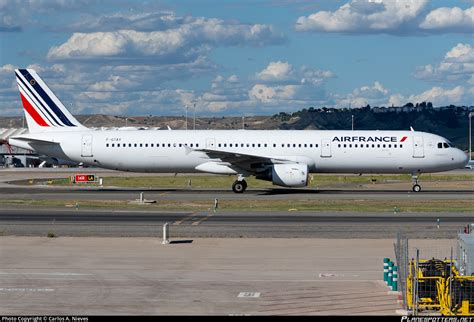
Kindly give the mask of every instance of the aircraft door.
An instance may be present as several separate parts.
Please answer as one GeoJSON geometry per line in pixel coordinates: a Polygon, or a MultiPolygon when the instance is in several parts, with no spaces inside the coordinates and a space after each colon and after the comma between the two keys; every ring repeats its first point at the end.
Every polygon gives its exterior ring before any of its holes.
{"type": "Polygon", "coordinates": [[[423,141],[423,137],[417,136],[419,137],[414,137],[413,146],[413,157],[416,158],[423,158],[424,156],[424,150],[423,141]]]}
{"type": "Polygon", "coordinates": [[[322,140],[321,149],[321,157],[330,157],[332,156],[331,151],[331,139],[327,138],[323,138],[322,140]]]}
{"type": "Polygon", "coordinates": [[[83,157],[91,157],[93,156],[92,151],[92,135],[84,135],[82,136],[81,155],[83,157]]]}
{"type": "Polygon", "coordinates": [[[215,139],[213,138],[207,138],[206,141],[206,148],[209,149],[215,149],[215,139]]]}

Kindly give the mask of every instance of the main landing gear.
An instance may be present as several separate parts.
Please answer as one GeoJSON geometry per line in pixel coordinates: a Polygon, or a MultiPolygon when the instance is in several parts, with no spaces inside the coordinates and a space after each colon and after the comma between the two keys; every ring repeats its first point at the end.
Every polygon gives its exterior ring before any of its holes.
{"type": "Polygon", "coordinates": [[[242,193],[246,190],[247,186],[247,184],[244,178],[244,177],[239,175],[238,179],[234,182],[232,186],[232,190],[236,193],[242,193]]]}
{"type": "Polygon", "coordinates": [[[418,175],[414,174],[413,173],[412,178],[413,185],[412,190],[414,192],[419,192],[421,191],[421,187],[418,183],[418,175]]]}

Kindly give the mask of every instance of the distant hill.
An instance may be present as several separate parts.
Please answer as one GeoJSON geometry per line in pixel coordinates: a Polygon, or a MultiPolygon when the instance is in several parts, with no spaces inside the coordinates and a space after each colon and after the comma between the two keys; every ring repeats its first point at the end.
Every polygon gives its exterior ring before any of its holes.
{"type": "MultiPolygon", "coordinates": [[[[434,108],[430,104],[423,103],[416,106],[409,103],[402,107],[372,107],[368,106],[356,109],[314,108],[313,107],[292,113],[281,113],[270,116],[258,116],[244,117],[245,129],[280,129],[284,130],[291,129],[318,129],[322,130],[351,129],[352,114],[354,118],[354,129],[359,130],[409,130],[410,126],[419,131],[424,131],[441,135],[449,139],[457,146],[464,150],[468,150],[468,112],[474,112],[474,106],[467,107],[463,106],[450,106],[434,108]]],[[[80,122],[89,127],[139,127],[158,128],[166,130],[168,125],[173,129],[185,129],[185,117],[143,116],[131,116],[127,117],[104,115],[80,115],[76,116],[80,122]]],[[[214,117],[196,118],[196,129],[243,129],[242,116],[237,117],[214,117]]],[[[23,117],[0,117],[0,128],[22,127],[23,117]]],[[[193,129],[193,120],[190,116],[188,120],[188,129],[193,129]]]]}

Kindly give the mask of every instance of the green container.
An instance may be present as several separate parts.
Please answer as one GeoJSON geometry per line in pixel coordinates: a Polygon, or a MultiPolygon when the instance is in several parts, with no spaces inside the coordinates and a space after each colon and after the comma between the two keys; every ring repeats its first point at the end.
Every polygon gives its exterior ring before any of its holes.
{"type": "Polygon", "coordinates": [[[393,291],[398,291],[398,270],[397,266],[394,266],[393,269],[392,290],[393,291]]]}
{"type": "Polygon", "coordinates": [[[393,283],[392,277],[393,279],[392,273],[393,275],[393,269],[394,263],[390,261],[389,263],[388,270],[388,277],[387,284],[391,289],[392,285],[392,281],[393,283]]]}
{"type": "Polygon", "coordinates": [[[383,263],[383,279],[386,284],[388,283],[388,267],[390,260],[389,258],[384,258],[383,263]]]}

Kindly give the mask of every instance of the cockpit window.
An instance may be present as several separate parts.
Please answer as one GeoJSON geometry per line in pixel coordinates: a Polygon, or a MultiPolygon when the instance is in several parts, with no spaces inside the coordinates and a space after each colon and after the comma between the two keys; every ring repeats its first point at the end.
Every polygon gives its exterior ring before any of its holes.
{"type": "Polygon", "coordinates": [[[440,150],[443,146],[443,145],[440,141],[437,145],[440,150]]]}
{"type": "Polygon", "coordinates": [[[444,142],[443,143],[443,147],[445,148],[449,148],[449,147],[448,143],[444,142]]]}

